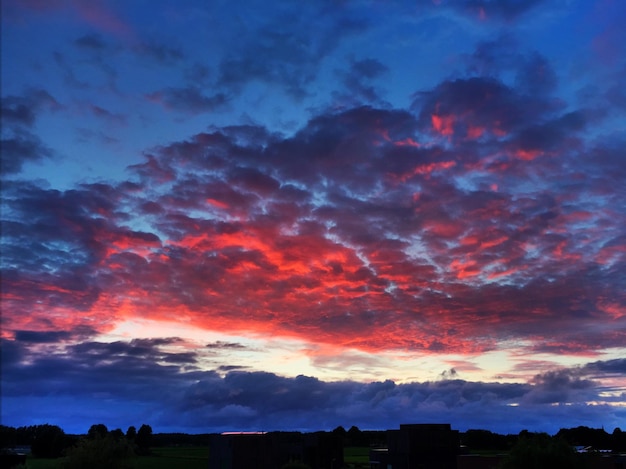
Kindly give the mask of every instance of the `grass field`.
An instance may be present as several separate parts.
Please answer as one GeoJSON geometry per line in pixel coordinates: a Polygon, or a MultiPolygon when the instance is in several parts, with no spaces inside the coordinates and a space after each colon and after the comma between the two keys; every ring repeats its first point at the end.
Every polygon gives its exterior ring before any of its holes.
{"type": "MultiPolygon", "coordinates": [[[[128,461],[129,467],[136,469],[207,469],[209,450],[208,446],[188,447],[164,447],[152,448],[152,454],[148,456],[136,456],[128,461]]],[[[344,462],[350,467],[354,468],[369,467],[369,447],[346,447],[344,450],[344,462]]],[[[27,469],[60,469],[62,466],[63,459],[54,459],[36,458],[28,456],[26,466],[27,469]]]]}
{"type": "Polygon", "coordinates": [[[60,459],[51,459],[35,458],[28,456],[26,463],[26,468],[31,469],[56,469],[60,467],[60,459]]]}
{"type": "Polygon", "coordinates": [[[208,447],[164,447],[160,448],[153,448],[152,455],[136,457],[133,461],[133,467],[137,469],[194,469],[198,468],[206,469],[208,464],[208,447]]]}
{"type": "MultiPolygon", "coordinates": [[[[208,464],[208,447],[203,446],[201,447],[161,447],[152,449],[152,454],[148,456],[137,456],[129,460],[128,464],[130,468],[135,469],[206,469],[208,464]]],[[[36,458],[29,456],[26,463],[26,469],[61,469],[63,461],[62,457],[58,459],[36,458]]]]}
{"type": "Polygon", "coordinates": [[[348,467],[356,469],[359,468],[369,468],[369,447],[344,447],[344,462],[348,467]]]}

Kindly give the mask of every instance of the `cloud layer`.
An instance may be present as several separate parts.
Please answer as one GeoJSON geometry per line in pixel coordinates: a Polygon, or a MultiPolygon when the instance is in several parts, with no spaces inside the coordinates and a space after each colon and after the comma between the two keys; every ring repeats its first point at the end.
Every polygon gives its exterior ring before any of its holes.
{"type": "Polygon", "coordinates": [[[560,427],[602,421],[610,427],[620,423],[625,410],[609,405],[624,399],[623,391],[612,399],[602,397],[594,379],[605,371],[623,377],[626,367],[624,360],[602,361],[539,375],[530,384],[506,384],[494,382],[470,382],[459,379],[443,379],[431,382],[398,384],[390,380],[365,384],[352,381],[326,382],[309,376],[283,377],[268,372],[230,371],[225,374],[196,368],[198,356],[192,352],[168,352],[163,349],[181,342],[178,338],[107,343],[89,341],[65,347],[53,347],[48,344],[60,338],[41,335],[36,337],[21,334],[16,341],[3,341],[3,373],[10,378],[2,393],[11,405],[7,409],[6,418],[18,420],[28,405],[39,413],[39,421],[55,417],[54,406],[42,406],[42,402],[66,404],[71,399],[74,403],[63,410],[72,423],[68,431],[82,432],[85,416],[100,418],[113,425],[135,425],[132,419],[145,418],[164,431],[206,431],[225,431],[242,428],[260,430],[274,429],[330,430],[340,425],[356,425],[363,429],[393,428],[400,421],[440,422],[451,420],[458,429],[487,428],[504,433],[516,433],[525,428],[556,432],[560,427]],[[32,351],[34,340],[48,350],[45,355],[32,351]],[[112,408],[128,414],[125,418],[111,417],[112,408]],[[48,382],[46,388],[39,387],[42,381],[48,382]],[[589,406],[588,401],[597,401],[597,405],[589,406]]]}
{"type": "Polygon", "coordinates": [[[11,181],[6,184],[5,260],[4,285],[15,327],[46,331],[53,310],[71,327],[86,326],[103,331],[122,316],[167,318],[182,314],[199,327],[224,330],[253,330],[370,350],[392,349],[478,353],[496,349],[501,341],[516,340],[526,343],[527,350],[592,354],[624,343],[624,237],[625,215],[619,204],[623,196],[619,138],[587,143],[581,134],[591,118],[584,111],[562,112],[550,100],[527,97],[493,79],[474,78],[445,82],[419,96],[411,111],[362,107],[317,116],[293,136],[283,137],[258,126],[226,127],[157,148],[132,168],[135,178],[118,184],[83,184],[67,192],[43,188],[28,181],[11,181]]]}

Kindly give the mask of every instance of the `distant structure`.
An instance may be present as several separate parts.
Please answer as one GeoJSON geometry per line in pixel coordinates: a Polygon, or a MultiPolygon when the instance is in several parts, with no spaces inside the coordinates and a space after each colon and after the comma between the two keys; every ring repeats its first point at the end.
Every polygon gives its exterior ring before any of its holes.
{"type": "Polygon", "coordinates": [[[457,456],[460,450],[460,441],[459,432],[451,429],[451,424],[402,424],[399,430],[387,430],[387,436],[388,448],[375,448],[370,451],[370,468],[375,469],[457,469],[457,456]]]}
{"type": "Polygon", "coordinates": [[[305,463],[313,469],[339,469],[343,467],[343,442],[341,438],[335,435],[323,432],[305,434],[294,432],[229,432],[218,435],[213,435],[210,442],[209,461],[208,469],[277,469],[289,462],[297,461],[305,463]]]}

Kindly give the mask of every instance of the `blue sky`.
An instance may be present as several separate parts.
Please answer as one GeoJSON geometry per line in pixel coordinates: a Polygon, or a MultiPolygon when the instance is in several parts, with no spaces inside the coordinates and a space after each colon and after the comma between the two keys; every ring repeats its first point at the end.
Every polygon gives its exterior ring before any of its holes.
{"type": "Polygon", "coordinates": [[[112,428],[148,423],[157,431],[314,430],[356,425],[363,429],[396,428],[399,423],[446,421],[458,429],[483,428],[501,432],[548,431],[579,425],[612,428],[626,425],[626,230],[625,149],[626,7],[621,1],[464,0],[272,2],[8,0],[2,1],[2,424],[17,426],[48,422],[79,433],[100,422],[112,428]]]}

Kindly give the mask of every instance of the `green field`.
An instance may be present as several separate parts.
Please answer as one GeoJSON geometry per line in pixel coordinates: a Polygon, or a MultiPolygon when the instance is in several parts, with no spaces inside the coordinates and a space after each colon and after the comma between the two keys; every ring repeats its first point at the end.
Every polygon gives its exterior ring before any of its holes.
{"type": "Polygon", "coordinates": [[[356,469],[359,468],[369,468],[369,447],[344,447],[344,462],[348,467],[356,469]]]}
{"type": "Polygon", "coordinates": [[[26,468],[31,469],[56,469],[60,467],[60,459],[54,459],[34,458],[30,456],[27,457],[26,468]]]}
{"type": "Polygon", "coordinates": [[[206,468],[208,464],[208,447],[162,447],[160,448],[153,448],[152,455],[136,457],[133,461],[133,467],[137,469],[187,469],[206,468]]]}
{"type": "MultiPolygon", "coordinates": [[[[190,447],[180,446],[182,447],[162,447],[152,448],[152,454],[147,456],[137,456],[129,460],[128,464],[131,469],[206,469],[208,462],[208,458],[209,450],[208,446],[190,447]]],[[[351,468],[369,467],[369,447],[346,447],[344,450],[344,462],[351,468]]],[[[60,469],[62,466],[63,459],[54,459],[36,458],[29,456],[27,460],[26,469],[60,469]]]]}
{"type": "MultiPolygon", "coordinates": [[[[201,447],[160,447],[152,449],[152,454],[147,456],[136,456],[128,461],[128,466],[133,469],[206,469],[208,464],[208,447],[205,446],[201,447]]],[[[28,456],[26,466],[27,469],[60,469],[62,466],[63,459],[35,458],[28,456]]]]}

